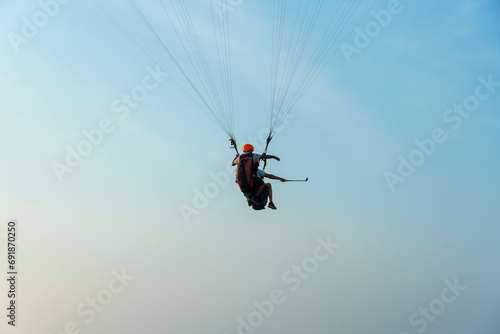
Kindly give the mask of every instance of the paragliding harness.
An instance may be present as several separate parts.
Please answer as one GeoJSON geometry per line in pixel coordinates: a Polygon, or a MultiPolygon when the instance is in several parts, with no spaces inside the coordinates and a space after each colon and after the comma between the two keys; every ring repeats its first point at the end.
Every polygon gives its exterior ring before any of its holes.
{"type": "Polygon", "coordinates": [[[268,191],[267,187],[264,188],[257,198],[255,197],[255,193],[258,187],[264,183],[261,179],[256,176],[258,165],[258,161],[253,161],[253,153],[245,153],[241,155],[236,171],[236,180],[242,192],[247,199],[249,206],[256,210],[260,210],[264,209],[267,202],[268,191]]]}
{"type": "Polygon", "coordinates": [[[252,196],[255,190],[254,184],[257,178],[256,174],[258,165],[258,163],[253,161],[253,153],[245,153],[239,156],[240,160],[236,169],[236,180],[241,190],[246,197],[252,196]]]}

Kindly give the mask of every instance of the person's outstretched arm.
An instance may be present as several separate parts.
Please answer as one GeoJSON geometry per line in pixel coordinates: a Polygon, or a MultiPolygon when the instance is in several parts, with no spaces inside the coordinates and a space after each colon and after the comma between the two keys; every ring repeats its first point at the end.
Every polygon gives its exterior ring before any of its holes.
{"type": "Polygon", "coordinates": [[[260,159],[274,159],[278,161],[279,161],[281,160],[277,157],[273,155],[269,155],[265,154],[261,156],[260,159]]]}
{"type": "Polygon", "coordinates": [[[270,174],[267,174],[267,173],[263,176],[270,179],[280,180],[282,182],[286,182],[286,179],[270,174]]]}

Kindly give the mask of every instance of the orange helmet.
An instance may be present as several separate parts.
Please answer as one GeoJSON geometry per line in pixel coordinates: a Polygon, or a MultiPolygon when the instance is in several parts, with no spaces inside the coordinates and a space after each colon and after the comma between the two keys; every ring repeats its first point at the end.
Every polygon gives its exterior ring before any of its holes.
{"type": "Polygon", "coordinates": [[[252,151],[254,150],[254,147],[250,144],[245,144],[243,147],[243,152],[252,151]]]}

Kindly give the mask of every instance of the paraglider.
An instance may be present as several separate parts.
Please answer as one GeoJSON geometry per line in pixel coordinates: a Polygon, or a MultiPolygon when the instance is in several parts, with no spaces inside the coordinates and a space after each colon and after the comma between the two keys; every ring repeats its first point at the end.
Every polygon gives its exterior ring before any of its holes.
{"type": "Polygon", "coordinates": [[[269,197],[269,202],[268,207],[275,210],[277,209],[273,202],[273,198],[272,187],[270,183],[264,183],[263,178],[266,178],[278,180],[282,182],[286,182],[286,179],[266,173],[263,170],[259,169],[259,161],[263,160],[272,159],[279,161],[281,160],[277,157],[272,155],[262,154],[262,155],[253,153],[254,147],[250,144],[245,144],[243,147],[243,154],[237,154],[232,163],[233,166],[237,166],[236,171],[236,180],[242,192],[247,199],[248,205],[252,207],[255,210],[260,210],[264,209],[269,197]]]}
{"type": "MultiPolygon", "coordinates": [[[[173,29],[184,53],[181,57],[173,51],[172,41],[166,42],[159,29],[137,4],[135,0],[127,0],[129,5],[153,36],[179,73],[182,80],[171,78],[226,134],[237,154],[238,164],[236,178],[241,190],[249,200],[249,205],[261,210],[269,197],[269,208],[276,209],[272,199],[272,187],[262,181],[263,177],[284,181],[285,179],[264,172],[268,159],[280,159],[266,154],[271,141],[289,113],[333,57],[346,39],[377,0],[341,0],[334,2],[326,2],[322,0],[304,0],[298,1],[272,0],[272,30],[270,112],[269,133],[263,153],[256,161],[265,161],[262,170],[258,169],[253,158],[250,171],[251,177],[245,183],[242,164],[252,153],[245,152],[240,156],[237,148],[235,132],[229,25],[229,11],[217,11],[218,5],[226,8],[229,0],[215,0],[216,6],[211,6],[217,59],[217,65],[210,65],[200,42],[184,0],[159,0],[156,12],[165,14],[173,29]],[[321,13],[326,13],[323,29],[316,31],[318,21],[321,13]]],[[[110,17],[142,51],[158,64],[154,58],[111,17],[110,17]]],[[[96,3],[106,15],[110,16],[101,6],[96,3]]],[[[308,182],[308,178],[304,180],[290,180],[308,182]]]]}

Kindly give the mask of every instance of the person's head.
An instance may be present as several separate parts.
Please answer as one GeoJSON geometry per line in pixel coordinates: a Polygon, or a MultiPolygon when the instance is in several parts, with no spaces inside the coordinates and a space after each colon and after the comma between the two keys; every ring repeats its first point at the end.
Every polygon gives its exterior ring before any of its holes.
{"type": "Polygon", "coordinates": [[[251,144],[245,144],[243,147],[243,152],[245,153],[249,153],[253,152],[254,148],[251,144]]]}

